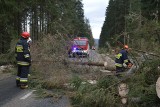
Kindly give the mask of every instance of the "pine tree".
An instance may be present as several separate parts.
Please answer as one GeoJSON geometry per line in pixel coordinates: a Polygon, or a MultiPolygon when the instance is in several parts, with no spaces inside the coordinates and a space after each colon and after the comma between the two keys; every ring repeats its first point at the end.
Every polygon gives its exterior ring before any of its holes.
{"type": "MultiPolygon", "coordinates": [[[[126,31],[126,22],[125,17],[129,12],[129,1],[127,0],[110,0],[109,3],[109,4],[106,11],[106,16],[102,29],[100,36],[99,46],[102,47],[106,47],[106,42],[110,42],[110,44],[115,45],[115,43],[114,39],[117,38],[116,34],[120,34],[126,31]]],[[[123,38],[119,40],[121,40],[122,43],[123,38]]]]}
{"type": "Polygon", "coordinates": [[[159,23],[160,19],[160,11],[159,13],[160,7],[160,1],[158,0],[141,0],[142,8],[142,15],[150,20],[154,20],[153,19],[158,21],[159,23]]]}
{"type": "MultiPolygon", "coordinates": [[[[80,36],[89,36],[88,33],[91,34],[91,30],[89,25],[86,21],[84,17],[84,12],[83,7],[82,0],[67,0],[69,1],[61,0],[47,0],[47,3],[46,0],[25,0],[21,1],[17,0],[1,0],[0,3],[0,8],[1,6],[0,13],[0,53],[2,53],[6,52],[9,48],[10,43],[13,38],[19,38],[20,33],[24,31],[30,30],[31,36],[33,40],[37,40],[44,35],[49,33],[50,34],[54,34],[58,33],[71,35],[80,36]]],[[[93,39],[92,35],[89,37],[93,39]]]]}

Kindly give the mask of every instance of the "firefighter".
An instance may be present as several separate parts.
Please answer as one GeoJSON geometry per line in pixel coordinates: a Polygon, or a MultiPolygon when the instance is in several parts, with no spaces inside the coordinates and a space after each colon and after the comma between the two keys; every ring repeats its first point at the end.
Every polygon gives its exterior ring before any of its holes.
{"type": "Polygon", "coordinates": [[[116,57],[115,62],[116,69],[116,73],[123,72],[124,70],[123,62],[124,63],[125,63],[129,69],[130,68],[131,68],[133,64],[131,62],[128,58],[128,49],[129,51],[128,45],[124,45],[124,48],[121,50],[120,51],[115,57],[116,57]]]}
{"type": "Polygon", "coordinates": [[[31,35],[27,32],[23,32],[21,35],[21,37],[17,43],[15,49],[17,63],[18,69],[16,81],[17,86],[18,86],[23,89],[27,88],[28,86],[28,78],[29,68],[31,64],[31,58],[30,54],[29,45],[27,42],[27,41],[30,36],[31,35]]]}
{"type": "MultiPolygon", "coordinates": [[[[31,46],[32,40],[30,37],[28,38],[27,42],[29,46],[29,50],[30,50],[30,46],[31,46]]],[[[28,78],[30,76],[30,73],[31,72],[29,68],[28,78]]],[[[30,68],[30,67],[29,67],[30,68]]]]}

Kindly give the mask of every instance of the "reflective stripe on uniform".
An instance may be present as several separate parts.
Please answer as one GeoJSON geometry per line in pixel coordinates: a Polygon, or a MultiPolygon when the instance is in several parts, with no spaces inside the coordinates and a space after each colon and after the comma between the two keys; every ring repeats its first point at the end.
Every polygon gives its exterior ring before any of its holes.
{"type": "Polygon", "coordinates": [[[16,48],[16,52],[23,52],[23,46],[21,45],[17,45],[16,48]]]}
{"type": "Polygon", "coordinates": [[[20,80],[20,76],[19,78],[17,75],[16,80],[20,80]]]}
{"type": "Polygon", "coordinates": [[[27,62],[22,61],[18,61],[17,64],[22,65],[29,65],[29,63],[27,62]]]}
{"type": "Polygon", "coordinates": [[[20,78],[20,82],[28,82],[28,79],[26,78],[20,78]]]}
{"type": "Polygon", "coordinates": [[[26,58],[31,57],[29,56],[31,55],[27,54],[23,56],[26,58]]]}
{"type": "Polygon", "coordinates": [[[115,63],[115,66],[120,67],[124,66],[123,65],[118,63],[115,63]]]}
{"type": "Polygon", "coordinates": [[[127,63],[128,61],[128,59],[124,60],[124,63],[127,63]]]}
{"type": "Polygon", "coordinates": [[[114,56],[118,59],[121,59],[119,58],[123,55],[120,53],[114,56]]]}

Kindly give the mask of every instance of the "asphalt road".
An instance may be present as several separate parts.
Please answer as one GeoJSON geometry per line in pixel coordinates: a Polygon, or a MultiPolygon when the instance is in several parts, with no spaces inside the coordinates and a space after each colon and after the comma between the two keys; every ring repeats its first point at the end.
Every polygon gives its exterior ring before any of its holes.
{"type": "Polygon", "coordinates": [[[15,78],[13,77],[9,77],[7,78],[6,78],[0,81],[0,105],[2,105],[9,101],[14,97],[16,96],[24,90],[20,90],[20,89],[16,87],[15,82],[15,78]]]}
{"type": "Polygon", "coordinates": [[[95,62],[99,60],[97,59],[98,57],[97,58],[98,54],[95,50],[90,50],[89,57],[81,56],[76,56],[76,58],[72,58],[72,57],[68,59],[71,61],[79,61],[86,62],[90,61],[95,62]]]}
{"type": "Polygon", "coordinates": [[[16,88],[15,81],[15,76],[10,76],[12,77],[8,77],[4,79],[0,80],[0,107],[69,107],[69,103],[70,105],[68,98],[65,96],[64,96],[60,99],[58,101],[54,101],[54,99],[52,98],[47,98],[43,99],[37,98],[37,96],[33,93],[37,90],[23,89],[21,89],[17,87],[16,88]]]}

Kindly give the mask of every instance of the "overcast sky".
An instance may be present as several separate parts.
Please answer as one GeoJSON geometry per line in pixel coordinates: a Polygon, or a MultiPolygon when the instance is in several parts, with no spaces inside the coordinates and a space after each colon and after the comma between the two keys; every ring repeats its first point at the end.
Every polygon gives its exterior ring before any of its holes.
{"type": "Polygon", "coordinates": [[[89,19],[93,35],[93,36],[95,39],[99,39],[100,33],[101,33],[101,29],[105,19],[105,14],[106,8],[108,5],[109,0],[84,0],[82,1],[84,5],[84,11],[85,17],[89,19]]]}

